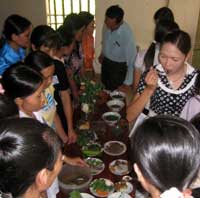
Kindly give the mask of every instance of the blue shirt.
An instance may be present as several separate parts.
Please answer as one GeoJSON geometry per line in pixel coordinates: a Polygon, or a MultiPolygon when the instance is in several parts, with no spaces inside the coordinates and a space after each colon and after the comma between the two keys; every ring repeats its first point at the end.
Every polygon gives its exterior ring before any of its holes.
{"type": "Polygon", "coordinates": [[[133,81],[133,75],[134,63],[136,55],[136,46],[132,31],[128,24],[124,21],[119,27],[119,28],[113,31],[112,31],[106,27],[104,27],[103,34],[102,51],[103,55],[113,61],[120,62],[126,62],[127,66],[128,66],[127,71],[126,78],[124,82],[124,84],[130,85],[133,81]]]}
{"type": "Polygon", "coordinates": [[[16,51],[6,42],[0,50],[0,75],[2,75],[5,70],[11,65],[20,61],[24,60],[25,56],[25,49],[21,48],[18,49],[18,51],[16,51]]]}

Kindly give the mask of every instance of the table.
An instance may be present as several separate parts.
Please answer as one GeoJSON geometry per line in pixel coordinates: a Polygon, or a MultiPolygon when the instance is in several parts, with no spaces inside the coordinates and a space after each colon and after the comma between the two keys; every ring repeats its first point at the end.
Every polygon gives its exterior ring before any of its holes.
{"type": "MultiPolygon", "coordinates": [[[[130,144],[128,136],[129,133],[128,124],[127,120],[125,118],[126,110],[125,108],[120,111],[121,119],[118,125],[120,127],[119,128],[108,126],[101,118],[102,114],[105,112],[109,111],[108,106],[107,108],[106,103],[109,99],[109,95],[105,96],[99,100],[97,102],[91,117],[91,127],[93,127],[99,138],[99,140],[102,145],[106,142],[112,140],[116,140],[121,141],[126,144],[127,148],[127,152],[124,154],[120,156],[110,156],[104,153],[102,154],[101,158],[105,164],[105,168],[103,172],[98,175],[94,176],[93,175],[93,179],[100,178],[105,178],[110,179],[113,183],[120,181],[122,178],[122,176],[117,176],[111,173],[108,167],[109,163],[114,160],[117,159],[125,159],[130,161],[130,144]]],[[[80,148],[77,144],[74,144],[70,145],[65,145],[64,153],[71,157],[80,156],[82,157],[82,152],[81,154],[80,148]]],[[[74,113],[75,121],[77,123],[81,116],[80,110],[76,110],[74,113]]],[[[62,194],[62,192],[58,193],[58,198],[66,198],[66,195],[62,194]]],[[[130,194],[133,198],[135,194],[135,186],[133,181],[132,183],[134,188],[133,192],[130,194]]],[[[85,192],[91,193],[89,191],[89,190],[85,192]]]]}

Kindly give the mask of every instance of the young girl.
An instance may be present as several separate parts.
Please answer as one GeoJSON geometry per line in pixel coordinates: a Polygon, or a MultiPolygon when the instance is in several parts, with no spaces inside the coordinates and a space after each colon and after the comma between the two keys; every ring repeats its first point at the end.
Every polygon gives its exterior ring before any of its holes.
{"type": "MultiPolygon", "coordinates": [[[[70,95],[69,90],[69,85],[65,70],[64,69],[63,65],[58,65],[56,59],[54,62],[55,67],[55,71],[53,79],[53,83],[55,88],[55,98],[58,104],[57,105],[57,111],[60,118],[62,122],[64,130],[69,132],[68,133],[68,143],[74,143],[76,140],[76,134],[73,128],[73,120],[72,107],[70,95]],[[62,112],[65,112],[62,114],[60,114],[59,107],[62,107],[62,112]]],[[[56,51],[62,45],[60,39],[58,35],[53,29],[48,26],[40,25],[42,26],[37,26],[33,31],[31,35],[31,39],[32,47],[35,50],[40,50],[46,53],[53,58],[56,51]]]]}
{"type": "Polygon", "coordinates": [[[3,45],[0,50],[0,75],[2,75],[5,70],[11,65],[17,62],[22,61],[25,57],[25,48],[29,47],[30,42],[29,37],[30,34],[32,29],[31,24],[31,22],[27,19],[21,16],[15,14],[8,17],[5,21],[3,29],[3,40],[2,38],[3,45]]]}
{"type": "Polygon", "coordinates": [[[17,118],[13,119],[7,119],[0,123],[0,168],[1,172],[0,183],[0,196],[4,198],[5,197],[13,198],[17,197],[26,198],[40,198],[41,193],[47,189],[53,182],[60,171],[62,167],[63,159],[61,151],[61,143],[54,131],[46,125],[40,123],[36,120],[28,118],[17,118]]]}
{"type": "MultiPolygon", "coordinates": [[[[13,99],[14,99],[19,109],[19,113],[20,117],[27,117],[36,119],[42,123],[47,123],[39,111],[44,106],[45,102],[45,97],[44,93],[45,81],[43,81],[43,76],[37,71],[33,69],[29,66],[21,63],[16,63],[18,64],[13,65],[5,71],[3,75],[2,82],[4,88],[7,94],[13,99]]],[[[55,180],[51,187],[47,191],[48,197],[56,197],[56,194],[59,192],[57,180],[55,180]]],[[[79,158],[70,158],[66,156],[65,155],[64,160],[64,161],[72,165],[78,165],[83,166],[86,164],[79,158]]]]}
{"type": "Polygon", "coordinates": [[[157,117],[152,117],[146,120],[137,128],[132,140],[132,150],[134,161],[134,169],[138,177],[139,181],[147,192],[149,192],[152,198],[191,198],[191,191],[189,187],[191,183],[197,175],[200,165],[200,136],[197,130],[188,122],[182,119],[170,116],[155,116],[157,117]]]}

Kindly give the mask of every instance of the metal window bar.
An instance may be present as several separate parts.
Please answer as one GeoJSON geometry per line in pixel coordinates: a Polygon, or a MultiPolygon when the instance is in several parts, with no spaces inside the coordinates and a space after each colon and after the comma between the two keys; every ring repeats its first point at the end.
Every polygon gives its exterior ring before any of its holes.
{"type": "MultiPolygon", "coordinates": [[[[73,0],[60,0],[62,1],[61,4],[62,8],[59,8],[62,10],[62,14],[56,14],[58,13],[56,5],[56,0],[46,0],[47,2],[47,11],[48,25],[52,26],[53,28],[57,29],[61,24],[57,19],[58,16],[62,16],[64,22],[65,16],[70,13],[66,13],[65,8],[66,5],[69,4],[71,12],[72,13],[74,12],[75,4],[73,0]],[[52,6],[53,8],[53,10],[51,9],[51,4],[52,2],[54,6],[52,6]],[[53,19],[54,17],[54,21],[52,21],[53,19]]],[[[90,13],[91,11],[91,5],[96,3],[94,2],[96,1],[88,0],[87,1],[88,8],[87,8],[90,13]]],[[[82,2],[83,1],[79,0],[79,5],[76,6],[79,6],[80,11],[82,11],[83,5],[82,7],[82,2]]],[[[93,6],[95,6],[94,4],[93,6]]]]}

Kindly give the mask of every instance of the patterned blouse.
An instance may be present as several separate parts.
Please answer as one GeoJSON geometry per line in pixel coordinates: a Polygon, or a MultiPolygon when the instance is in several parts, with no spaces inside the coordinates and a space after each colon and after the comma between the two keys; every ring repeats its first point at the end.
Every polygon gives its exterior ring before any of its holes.
{"type": "MultiPolygon", "coordinates": [[[[167,114],[175,116],[179,116],[188,100],[195,95],[194,90],[194,85],[197,73],[195,69],[190,65],[187,62],[187,67],[186,74],[184,78],[183,82],[177,90],[172,89],[172,88],[169,81],[163,68],[160,64],[154,67],[157,70],[159,79],[158,80],[158,85],[156,89],[149,102],[148,107],[144,107],[154,112],[151,114],[162,114],[166,115],[167,114]]],[[[142,75],[138,87],[137,91],[140,95],[143,92],[146,86],[145,79],[146,75],[149,71],[145,71],[142,75]]]]}

